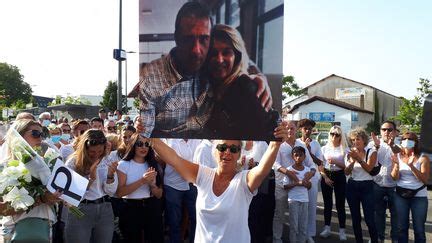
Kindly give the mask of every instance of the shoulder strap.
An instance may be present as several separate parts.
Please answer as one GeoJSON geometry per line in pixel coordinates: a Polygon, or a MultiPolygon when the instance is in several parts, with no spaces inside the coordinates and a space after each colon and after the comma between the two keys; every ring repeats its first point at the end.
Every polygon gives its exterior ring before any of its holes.
{"type": "Polygon", "coordinates": [[[371,148],[368,148],[366,154],[366,158],[365,159],[366,161],[365,162],[369,161],[368,160],[369,153],[371,148]]]}

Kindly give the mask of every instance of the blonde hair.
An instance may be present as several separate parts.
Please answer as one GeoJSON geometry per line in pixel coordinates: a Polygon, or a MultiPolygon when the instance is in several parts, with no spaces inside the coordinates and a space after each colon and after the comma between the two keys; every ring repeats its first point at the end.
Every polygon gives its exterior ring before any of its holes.
{"type": "Polygon", "coordinates": [[[249,57],[246,50],[244,42],[239,32],[234,28],[230,26],[222,24],[217,24],[212,28],[211,37],[212,38],[209,49],[211,49],[215,39],[224,41],[229,43],[233,46],[235,54],[235,62],[231,74],[227,77],[225,79],[222,84],[217,85],[221,90],[223,92],[227,85],[233,82],[235,79],[243,74],[248,74],[247,69],[249,65],[249,57]]]}
{"type": "MultiPolygon", "coordinates": [[[[348,146],[345,134],[343,132],[341,127],[337,125],[333,125],[335,126],[331,127],[328,134],[329,138],[330,138],[331,134],[329,133],[336,133],[340,135],[340,143],[341,151],[344,152],[348,146]]],[[[330,139],[327,141],[327,145],[333,147],[333,145],[330,141],[330,139]]]]}
{"type": "Polygon", "coordinates": [[[116,134],[108,133],[110,134],[106,134],[106,139],[110,142],[112,147],[111,146],[111,150],[117,150],[117,149],[119,145],[119,136],[116,134]]]}
{"type": "MultiPolygon", "coordinates": [[[[104,144],[104,151],[106,148],[106,143],[107,141],[102,131],[95,129],[88,129],[84,134],[80,136],[79,140],[77,143],[75,149],[77,150],[71,155],[75,160],[75,170],[79,175],[85,176],[90,173],[90,168],[93,162],[91,161],[87,151],[88,147],[98,145],[104,144]],[[89,141],[96,141],[97,143],[93,145],[89,141]]],[[[101,159],[106,155],[103,153],[99,159],[101,159]]]]}

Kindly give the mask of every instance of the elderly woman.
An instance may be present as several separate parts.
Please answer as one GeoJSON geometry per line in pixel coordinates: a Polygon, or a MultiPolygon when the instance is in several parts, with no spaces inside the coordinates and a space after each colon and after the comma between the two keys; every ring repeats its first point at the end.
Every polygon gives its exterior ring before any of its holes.
{"type": "Polygon", "coordinates": [[[207,58],[207,72],[209,79],[214,91],[214,106],[210,118],[205,126],[207,135],[206,138],[241,139],[246,140],[269,140],[274,139],[273,134],[273,130],[277,125],[279,118],[279,114],[272,110],[268,112],[263,108],[259,100],[256,96],[257,84],[250,79],[246,74],[249,60],[244,43],[238,31],[228,25],[214,25],[211,35],[212,37],[210,44],[209,52],[207,58]]]}
{"type": "MultiPolygon", "coordinates": [[[[196,223],[195,242],[251,242],[248,226],[248,213],[249,205],[252,199],[261,183],[268,174],[275,160],[281,142],[271,142],[258,165],[250,170],[244,170],[239,172],[237,169],[237,162],[241,157],[241,141],[237,140],[223,140],[219,142],[216,147],[217,151],[216,159],[218,164],[217,168],[213,169],[184,159],[178,156],[176,152],[158,139],[152,139],[153,148],[162,160],[169,164],[186,180],[197,185],[198,193],[196,205],[196,223]]],[[[274,130],[274,136],[279,139],[285,140],[287,133],[286,125],[284,122],[274,130]]]]}
{"type": "Polygon", "coordinates": [[[428,202],[426,184],[428,181],[430,173],[430,162],[428,157],[420,154],[419,143],[417,135],[412,132],[405,132],[402,136],[401,146],[402,150],[396,159],[394,156],[394,166],[391,175],[397,182],[395,201],[395,205],[398,217],[398,221],[399,233],[398,242],[403,243],[408,242],[408,232],[410,221],[409,216],[411,210],[415,242],[426,242],[425,231],[425,226],[428,210],[428,202]],[[408,192],[413,195],[408,196],[407,193],[408,192]]]}
{"type": "Polygon", "coordinates": [[[345,174],[350,176],[346,186],[346,197],[351,212],[354,234],[357,243],[363,243],[363,238],[361,224],[360,204],[362,205],[364,218],[367,225],[372,243],[378,242],[378,235],[374,220],[374,207],[373,184],[373,179],[369,172],[375,167],[377,159],[377,152],[373,149],[367,148],[368,137],[365,131],[361,128],[357,128],[349,132],[349,138],[352,145],[351,149],[347,154],[345,158],[345,174]]]}
{"type": "MultiPolygon", "coordinates": [[[[38,199],[36,199],[37,205],[27,212],[21,211],[17,212],[9,208],[0,201],[0,216],[4,216],[2,220],[2,226],[0,234],[0,242],[2,234],[4,238],[3,241],[7,243],[14,232],[15,224],[24,219],[32,217],[46,219],[52,222],[56,221],[55,211],[52,206],[54,203],[59,201],[57,193],[52,194],[47,191],[38,199]]],[[[14,127],[17,131],[31,147],[40,147],[47,150],[48,146],[42,146],[42,126],[36,121],[29,119],[22,119],[14,122],[14,127]]],[[[0,167],[1,168],[3,163],[7,163],[13,157],[8,151],[6,157],[1,158],[0,167]]]]}

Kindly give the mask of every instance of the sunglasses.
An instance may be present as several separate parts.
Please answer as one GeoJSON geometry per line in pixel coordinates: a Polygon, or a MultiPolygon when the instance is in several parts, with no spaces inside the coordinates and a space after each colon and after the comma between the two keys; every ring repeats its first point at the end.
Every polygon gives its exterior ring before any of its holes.
{"type": "Polygon", "coordinates": [[[135,144],[136,147],[144,147],[148,148],[151,147],[150,143],[148,141],[144,142],[140,141],[137,141],[135,144]]]}
{"type": "Polygon", "coordinates": [[[31,131],[31,136],[34,138],[38,138],[42,137],[43,133],[42,131],[36,130],[31,130],[30,133],[31,131]]]}
{"type": "Polygon", "coordinates": [[[391,128],[381,128],[381,130],[385,132],[386,131],[391,132],[395,129],[391,128]]]}
{"type": "Polygon", "coordinates": [[[340,137],[341,135],[337,133],[330,133],[331,136],[340,137]]]}
{"type": "Polygon", "coordinates": [[[106,138],[100,138],[98,139],[90,139],[86,141],[86,144],[89,146],[101,145],[106,144],[107,140],[106,138]]]}
{"type": "Polygon", "coordinates": [[[241,150],[241,146],[237,145],[232,145],[228,146],[227,144],[218,144],[216,147],[216,149],[220,152],[225,152],[228,148],[231,153],[237,153],[241,150]]]}

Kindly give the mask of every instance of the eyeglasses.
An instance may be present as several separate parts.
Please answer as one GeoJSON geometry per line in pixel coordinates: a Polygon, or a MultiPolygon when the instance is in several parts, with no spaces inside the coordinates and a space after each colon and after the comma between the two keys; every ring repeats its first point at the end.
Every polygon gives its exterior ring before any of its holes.
{"type": "Polygon", "coordinates": [[[216,147],[216,149],[220,152],[225,152],[228,148],[231,153],[238,153],[240,151],[241,147],[237,145],[231,144],[233,145],[228,146],[227,144],[218,144],[216,147]]]}
{"type": "Polygon", "coordinates": [[[381,130],[385,132],[386,131],[391,132],[395,129],[391,128],[381,128],[381,130]]]}
{"type": "Polygon", "coordinates": [[[148,141],[144,142],[140,141],[137,141],[135,144],[136,147],[144,147],[148,148],[152,146],[151,145],[148,141]]]}
{"type": "Polygon", "coordinates": [[[101,145],[106,144],[107,141],[106,138],[100,138],[98,139],[90,139],[86,141],[86,144],[90,146],[101,145]]]}
{"type": "Polygon", "coordinates": [[[331,136],[340,137],[341,135],[337,133],[330,133],[331,136]]]}
{"type": "Polygon", "coordinates": [[[31,130],[30,133],[31,131],[31,136],[34,138],[38,138],[42,137],[43,133],[42,131],[36,130],[31,130]]]}

